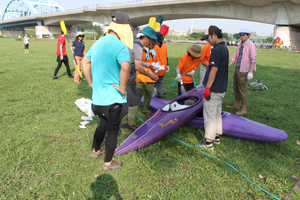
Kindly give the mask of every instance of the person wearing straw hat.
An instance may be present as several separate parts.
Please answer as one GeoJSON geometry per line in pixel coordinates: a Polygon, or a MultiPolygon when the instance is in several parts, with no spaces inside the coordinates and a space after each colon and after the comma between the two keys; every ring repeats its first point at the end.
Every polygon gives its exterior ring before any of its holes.
{"type": "Polygon", "coordinates": [[[96,159],[100,155],[105,153],[104,162],[102,169],[106,171],[107,170],[120,168],[124,163],[112,160],[116,146],[118,133],[120,128],[120,122],[123,116],[127,114],[128,110],[126,94],[126,86],[130,72],[130,57],[128,48],[133,48],[133,35],[129,17],[126,13],[117,11],[112,16],[112,21],[108,27],[107,35],[95,42],[82,60],[84,74],[88,84],[93,89],[92,100],[92,110],[94,114],[99,116],[100,122],[99,126],[96,129],[94,135],[92,159],[96,159]],[[105,136],[106,135],[105,149],[100,148],[105,136]]]}
{"type": "MultiPolygon", "coordinates": [[[[157,79],[155,80],[154,80],[147,76],[138,72],[137,73],[136,81],[137,85],[137,89],[139,96],[140,100],[143,95],[144,97],[144,101],[142,111],[142,113],[146,115],[146,116],[150,116],[151,114],[150,110],[149,109],[155,83],[157,79]]],[[[152,66],[152,63],[158,61],[156,55],[154,48],[155,45],[158,44],[157,39],[155,35],[155,30],[149,26],[146,26],[142,31],[143,35],[148,35],[151,39],[150,46],[148,47],[144,47],[143,55],[142,60],[142,64],[145,69],[146,70],[152,72],[150,73],[155,73],[154,66],[152,66]]]]}
{"type": "Polygon", "coordinates": [[[253,79],[253,72],[256,71],[256,46],[253,42],[249,40],[250,32],[248,28],[242,28],[239,33],[241,41],[235,53],[232,57],[229,63],[229,67],[236,62],[234,75],[233,76],[234,81],[233,86],[235,97],[235,101],[233,105],[226,107],[232,109],[238,109],[237,115],[243,115],[247,114],[246,108],[247,106],[248,100],[247,85],[247,81],[253,79]],[[240,103],[241,102],[242,106],[240,109],[240,103]]]}
{"type": "Polygon", "coordinates": [[[225,44],[222,39],[222,31],[218,27],[214,26],[210,26],[208,30],[208,41],[213,47],[210,58],[208,67],[205,76],[203,83],[205,89],[203,95],[205,99],[204,100],[203,112],[204,120],[205,136],[202,143],[201,142],[201,147],[205,149],[212,149],[214,148],[213,144],[220,144],[220,135],[222,135],[222,118],[221,114],[222,110],[222,101],[224,97],[227,90],[228,78],[228,67],[229,53],[227,48],[225,44]]]}
{"type": "Polygon", "coordinates": [[[194,78],[195,69],[200,65],[202,53],[201,52],[201,47],[195,44],[193,45],[187,49],[187,53],[186,53],[180,57],[179,63],[176,69],[177,74],[176,81],[178,81],[178,95],[179,97],[182,93],[181,89],[181,85],[180,83],[182,79],[183,85],[185,90],[188,91],[194,88],[195,87],[194,78]]]}
{"type": "Polygon", "coordinates": [[[147,31],[148,27],[145,27],[141,32],[137,34],[137,38],[138,38],[134,43],[133,49],[129,49],[130,55],[131,64],[130,75],[126,88],[127,92],[128,112],[128,114],[122,119],[121,124],[121,128],[127,128],[134,131],[138,128],[138,124],[137,126],[135,119],[136,119],[136,114],[138,106],[140,99],[137,89],[135,79],[136,81],[136,72],[137,72],[144,75],[148,77],[152,80],[154,81],[158,80],[158,76],[156,75],[148,69],[143,67],[143,65],[147,65],[146,63],[142,62],[143,54],[143,47],[145,47],[149,48],[152,43],[154,39],[153,34],[152,35],[150,31],[147,31]]]}
{"type": "MultiPolygon", "coordinates": [[[[72,43],[72,50],[73,48],[75,58],[77,63],[78,63],[80,71],[81,74],[82,72],[82,68],[81,59],[82,61],[84,54],[85,56],[85,44],[83,40],[84,36],[83,32],[78,31],[76,35],[76,41],[75,39],[72,43]]],[[[76,63],[74,63],[75,65],[74,82],[76,83],[80,83],[82,81],[79,74],[78,69],[76,66],[76,63]]]]}

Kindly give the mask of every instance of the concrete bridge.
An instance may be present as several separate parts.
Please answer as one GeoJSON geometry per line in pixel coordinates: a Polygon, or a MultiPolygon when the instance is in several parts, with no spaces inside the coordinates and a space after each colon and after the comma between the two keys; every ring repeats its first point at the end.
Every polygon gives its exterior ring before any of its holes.
{"type": "Polygon", "coordinates": [[[97,5],[94,7],[85,7],[78,9],[45,14],[39,14],[8,20],[0,21],[0,27],[8,27],[10,23],[14,23],[19,20],[32,20],[43,21],[43,25],[47,27],[59,27],[59,21],[64,20],[67,26],[71,26],[75,24],[87,22],[97,22],[107,24],[111,21],[111,14],[118,10],[126,13],[130,16],[132,25],[135,27],[148,23],[149,17],[154,16],[162,15],[165,20],[170,20],[192,18],[217,18],[242,20],[272,24],[278,25],[274,29],[274,37],[280,36],[286,46],[295,45],[300,46],[300,14],[298,14],[300,9],[300,0],[171,0],[145,0],[140,1],[103,5],[97,5]]]}

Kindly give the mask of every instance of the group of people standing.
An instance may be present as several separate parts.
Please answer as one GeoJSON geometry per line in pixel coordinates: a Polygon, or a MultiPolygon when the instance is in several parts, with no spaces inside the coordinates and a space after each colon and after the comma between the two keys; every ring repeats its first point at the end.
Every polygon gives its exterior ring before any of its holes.
{"type": "MultiPolygon", "coordinates": [[[[151,115],[149,106],[155,86],[159,98],[164,98],[163,80],[165,73],[169,71],[167,47],[163,44],[164,36],[149,26],[144,27],[142,31],[137,34],[137,40],[133,42],[133,35],[129,16],[125,13],[117,11],[112,17],[106,36],[95,42],[85,55],[84,44],[82,40],[84,34],[78,34],[72,48],[75,52],[75,58],[80,65],[87,82],[93,91],[92,97],[93,101],[92,108],[94,114],[99,116],[101,122],[95,131],[91,158],[96,160],[100,155],[105,154],[103,170],[115,169],[120,168],[124,163],[112,160],[116,146],[118,134],[121,126],[135,131],[138,127],[135,121],[137,108],[142,96],[144,96],[144,104],[141,112],[147,116],[151,115]],[[153,63],[158,63],[165,68],[157,72],[153,63]],[[105,148],[100,147],[106,135],[105,148]]],[[[240,36],[242,41],[230,62],[228,49],[222,39],[222,32],[217,26],[209,26],[208,33],[201,39],[209,41],[201,51],[200,45],[194,45],[188,48],[186,53],[181,57],[177,68],[178,94],[180,96],[182,85],[187,92],[195,87],[194,75],[196,68],[200,66],[200,84],[205,85],[204,96],[204,106],[203,110],[205,123],[205,137],[200,147],[212,149],[214,144],[220,144],[220,135],[222,135],[222,101],[227,90],[228,78],[228,68],[236,61],[236,69],[234,75],[235,104],[228,108],[240,109],[240,101],[243,107],[237,114],[246,114],[247,94],[246,82],[253,78],[253,71],[255,71],[256,51],[248,41],[250,34],[248,29],[241,29],[240,36]]],[[[63,61],[65,63],[69,77],[72,77],[64,48],[65,44],[63,31],[57,43],[57,59],[58,65],[52,79],[57,79],[57,73],[63,61]]],[[[81,82],[77,78],[75,82],[81,82]]]]}

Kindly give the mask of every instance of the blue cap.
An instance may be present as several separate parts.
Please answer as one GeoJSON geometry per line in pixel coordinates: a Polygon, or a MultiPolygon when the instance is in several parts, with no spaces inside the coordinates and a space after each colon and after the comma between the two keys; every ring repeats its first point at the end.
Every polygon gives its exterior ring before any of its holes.
{"type": "Polygon", "coordinates": [[[156,40],[157,38],[155,35],[156,31],[152,28],[150,26],[146,26],[146,28],[145,26],[141,32],[145,35],[152,39],[156,40]]]}

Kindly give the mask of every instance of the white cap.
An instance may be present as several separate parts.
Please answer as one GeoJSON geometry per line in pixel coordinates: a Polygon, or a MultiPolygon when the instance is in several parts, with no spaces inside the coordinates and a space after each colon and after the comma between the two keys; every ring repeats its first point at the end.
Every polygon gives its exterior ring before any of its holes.
{"type": "Polygon", "coordinates": [[[245,27],[246,28],[241,28],[239,34],[250,34],[250,33],[249,29],[245,27]]]}

